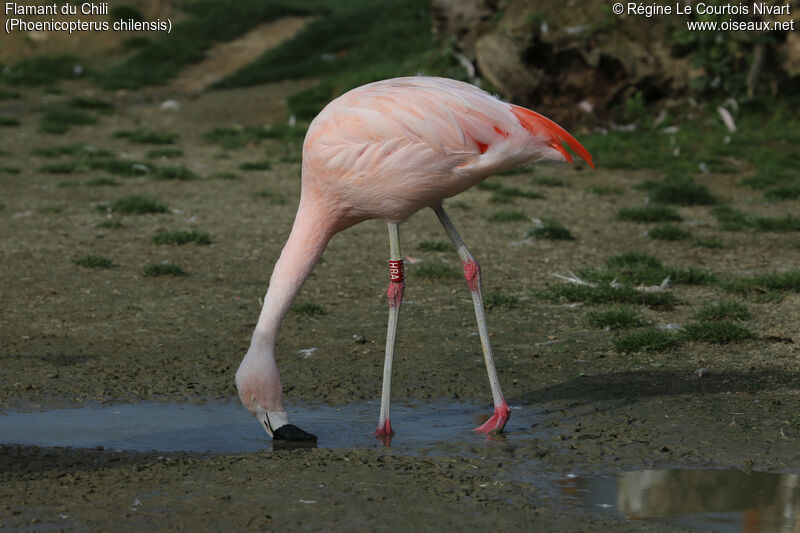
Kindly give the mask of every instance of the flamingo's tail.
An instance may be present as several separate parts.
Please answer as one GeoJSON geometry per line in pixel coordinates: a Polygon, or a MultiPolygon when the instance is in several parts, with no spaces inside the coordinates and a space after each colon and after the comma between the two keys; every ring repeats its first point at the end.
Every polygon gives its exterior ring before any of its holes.
{"type": "Polygon", "coordinates": [[[562,143],[566,143],[575,153],[589,164],[593,168],[595,168],[591,155],[576,139],[560,126],[551,120],[535,112],[523,107],[511,104],[511,110],[524,128],[534,134],[539,135],[544,133],[550,137],[550,147],[558,151],[564,156],[565,160],[571,163],[573,159],[571,154],[565,149],[562,143]]]}

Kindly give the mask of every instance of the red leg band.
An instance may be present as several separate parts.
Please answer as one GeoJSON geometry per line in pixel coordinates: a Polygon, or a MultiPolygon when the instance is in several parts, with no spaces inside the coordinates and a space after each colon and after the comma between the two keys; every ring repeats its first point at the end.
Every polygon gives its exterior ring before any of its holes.
{"type": "Polygon", "coordinates": [[[402,282],[404,279],[404,263],[402,259],[400,260],[389,260],[389,264],[390,282],[402,282]]]}
{"type": "Polygon", "coordinates": [[[390,282],[387,291],[387,295],[390,307],[398,307],[402,301],[404,290],[404,264],[402,259],[400,260],[389,260],[389,264],[390,282]]]}

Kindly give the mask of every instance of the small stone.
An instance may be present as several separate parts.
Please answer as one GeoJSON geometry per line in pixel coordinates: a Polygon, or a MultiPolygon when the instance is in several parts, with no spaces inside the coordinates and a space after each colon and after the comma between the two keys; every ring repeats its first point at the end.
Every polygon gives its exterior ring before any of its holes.
{"type": "Polygon", "coordinates": [[[173,99],[163,101],[160,105],[160,109],[167,111],[177,111],[180,109],[180,105],[178,101],[173,99]]]}

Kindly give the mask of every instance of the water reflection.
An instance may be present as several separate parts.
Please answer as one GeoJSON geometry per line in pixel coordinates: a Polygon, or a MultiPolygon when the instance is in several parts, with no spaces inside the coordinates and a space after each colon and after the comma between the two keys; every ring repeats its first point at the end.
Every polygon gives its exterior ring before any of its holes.
{"type": "Polygon", "coordinates": [[[647,470],[628,472],[615,477],[572,477],[561,481],[569,500],[586,507],[621,514],[632,520],[657,519],[685,526],[707,528],[717,531],[770,532],[800,532],[800,476],[794,474],[748,473],[737,470],[697,470],[675,469],[671,470],[647,470]]]}

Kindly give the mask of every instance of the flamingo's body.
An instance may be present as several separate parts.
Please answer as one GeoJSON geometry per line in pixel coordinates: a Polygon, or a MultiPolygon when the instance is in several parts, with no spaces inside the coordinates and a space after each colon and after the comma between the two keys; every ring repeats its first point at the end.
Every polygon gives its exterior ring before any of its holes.
{"type": "Polygon", "coordinates": [[[460,253],[473,297],[495,402],[495,415],[479,431],[501,431],[509,414],[496,379],[480,293],[479,267],[462,242],[440,204],[442,200],[472,187],[491,174],[544,159],[563,161],[572,159],[562,145],[563,141],[591,165],[591,155],[567,132],[548,119],[529,110],[500,101],[470,84],[447,79],[428,77],[411,77],[386,80],[357,88],[332,101],[311,123],[304,142],[301,198],[293,229],[274,269],[264,304],[250,347],[236,375],[241,401],[274,438],[314,438],[290,424],[282,403],[282,389],[274,354],[275,339],[282,319],[333,235],[366,219],[381,218],[389,224],[393,274],[389,289],[390,318],[382,406],[378,434],[390,435],[389,392],[395,326],[403,292],[402,266],[396,225],[426,206],[434,209],[460,253]]]}

